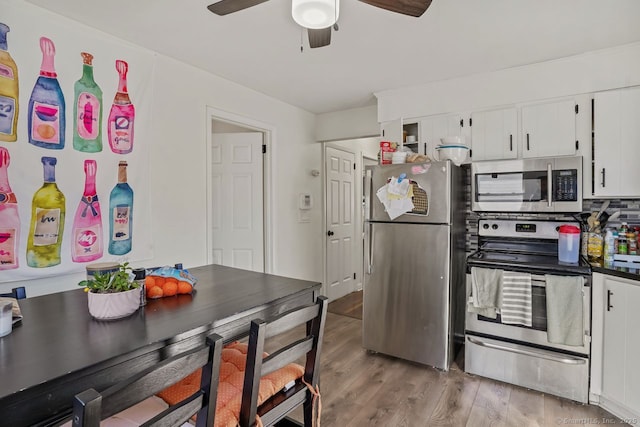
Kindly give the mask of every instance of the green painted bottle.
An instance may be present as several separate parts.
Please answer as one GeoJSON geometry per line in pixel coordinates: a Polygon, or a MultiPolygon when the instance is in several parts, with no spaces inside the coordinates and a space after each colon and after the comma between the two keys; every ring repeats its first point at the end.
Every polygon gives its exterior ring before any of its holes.
{"type": "Polygon", "coordinates": [[[83,51],[81,54],[83,61],[83,73],[81,78],[75,82],[74,89],[74,121],[73,144],[74,149],[83,152],[98,152],[102,151],[102,91],[95,81],[94,77],[92,61],[94,56],[89,53],[83,51]]]}
{"type": "Polygon", "coordinates": [[[58,265],[61,261],[61,247],[64,227],[66,207],[64,194],[57,187],[55,179],[55,166],[58,160],[53,157],[42,157],[44,172],[44,182],[42,186],[34,195],[32,202],[32,213],[27,245],[27,263],[29,267],[42,268],[58,265]]]}

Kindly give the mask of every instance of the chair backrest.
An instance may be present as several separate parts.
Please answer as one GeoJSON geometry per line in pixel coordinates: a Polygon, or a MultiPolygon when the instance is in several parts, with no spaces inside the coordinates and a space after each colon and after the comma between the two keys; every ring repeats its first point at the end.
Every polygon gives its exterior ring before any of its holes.
{"type": "Polygon", "coordinates": [[[89,389],[75,396],[73,407],[72,426],[77,427],[99,427],[100,421],[118,413],[146,399],[190,374],[202,366],[201,384],[199,389],[192,395],[178,403],[169,407],[146,422],[143,426],[156,426],[179,425],[189,420],[193,415],[197,414],[196,427],[211,427],[214,423],[215,410],[222,343],[222,337],[216,334],[211,334],[207,338],[204,346],[181,353],[166,359],[142,372],[99,393],[93,389],[89,389]]]}
{"type": "Polygon", "coordinates": [[[0,297],[9,297],[17,299],[22,299],[26,298],[26,292],[25,287],[16,287],[15,289],[14,287],[10,293],[0,293],[0,297]]]}
{"type": "Polygon", "coordinates": [[[253,426],[258,414],[264,426],[273,425],[298,406],[304,404],[305,426],[311,426],[313,417],[312,396],[304,383],[299,382],[289,391],[275,395],[258,408],[257,403],[258,399],[260,378],[285,366],[303,357],[305,361],[303,380],[313,387],[318,386],[321,349],[328,302],[326,297],[320,296],[314,304],[294,309],[267,321],[258,319],[251,322],[241,406],[239,421],[242,427],[253,426]],[[302,338],[281,347],[263,359],[263,354],[266,339],[290,330],[306,323],[306,335],[302,338]]]}

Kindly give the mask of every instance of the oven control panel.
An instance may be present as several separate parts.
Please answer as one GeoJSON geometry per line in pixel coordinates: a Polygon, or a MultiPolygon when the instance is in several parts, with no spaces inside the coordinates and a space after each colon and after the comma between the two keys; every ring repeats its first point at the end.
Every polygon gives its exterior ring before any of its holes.
{"type": "Polygon", "coordinates": [[[528,220],[506,219],[480,219],[478,225],[478,233],[480,236],[493,237],[517,237],[543,239],[558,239],[558,230],[561,225],[571,225],[580,226],[576,221],[546,221],[528,220]]]}

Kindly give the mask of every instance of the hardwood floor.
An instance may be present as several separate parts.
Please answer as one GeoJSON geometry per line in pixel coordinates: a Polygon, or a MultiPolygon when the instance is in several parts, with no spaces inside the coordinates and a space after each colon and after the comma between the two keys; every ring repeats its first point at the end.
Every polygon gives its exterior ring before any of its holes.
{"type": "MultiPolygon", "coordinates": [[[[538,392],[488,379],[467,374],[461,370],[462,353],[447,373],[428,367],[379,354],[373,354],[361,348],[361,320],[329,312],[326,325],[321,358],[322,427],[363,427],[376,426],[393,427],[444,426],[537,426],[622,424],[617,418],[596,406],[584,405],[538,392]]],[[[293,419],[302,420],[302,414],[300,410],[294,412],[293,419]]]]}
{"type": "Polygon", "coordinates": [[[361,290],[350,293],[343,297],[333,301],[328,306],[328,312],[331,313],[338,314],[362,320],[363,300],[363,291],[361,290]]]}

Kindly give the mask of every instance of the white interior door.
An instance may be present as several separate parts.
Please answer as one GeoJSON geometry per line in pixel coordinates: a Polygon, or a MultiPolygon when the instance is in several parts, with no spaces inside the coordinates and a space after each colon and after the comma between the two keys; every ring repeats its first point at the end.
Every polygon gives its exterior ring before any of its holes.
{"type": "Polygon", "coordinates": [[[326,147],[325,154],[326,203],[327,257],[327,271],[326,275],[328,284],[327,295],[331,301],[354,291],[354,277],[356,270],[354,262],[355,239],[356,235],[355,224],[355,195],[354,191],[355,169],[355,154],[332,147],[326,147]]]}
{"type": "Polygon", "coordinates": [[[263,136],[261,132],[251,132],[247,133],[222,133],[213,135],[211,151],[212,155],[211,173],[212,206],[210,206],[212,213],[212,254],[213,263],[256,271],[264,271],[263,218],[263,156],[262,152],[263,136]]]}

